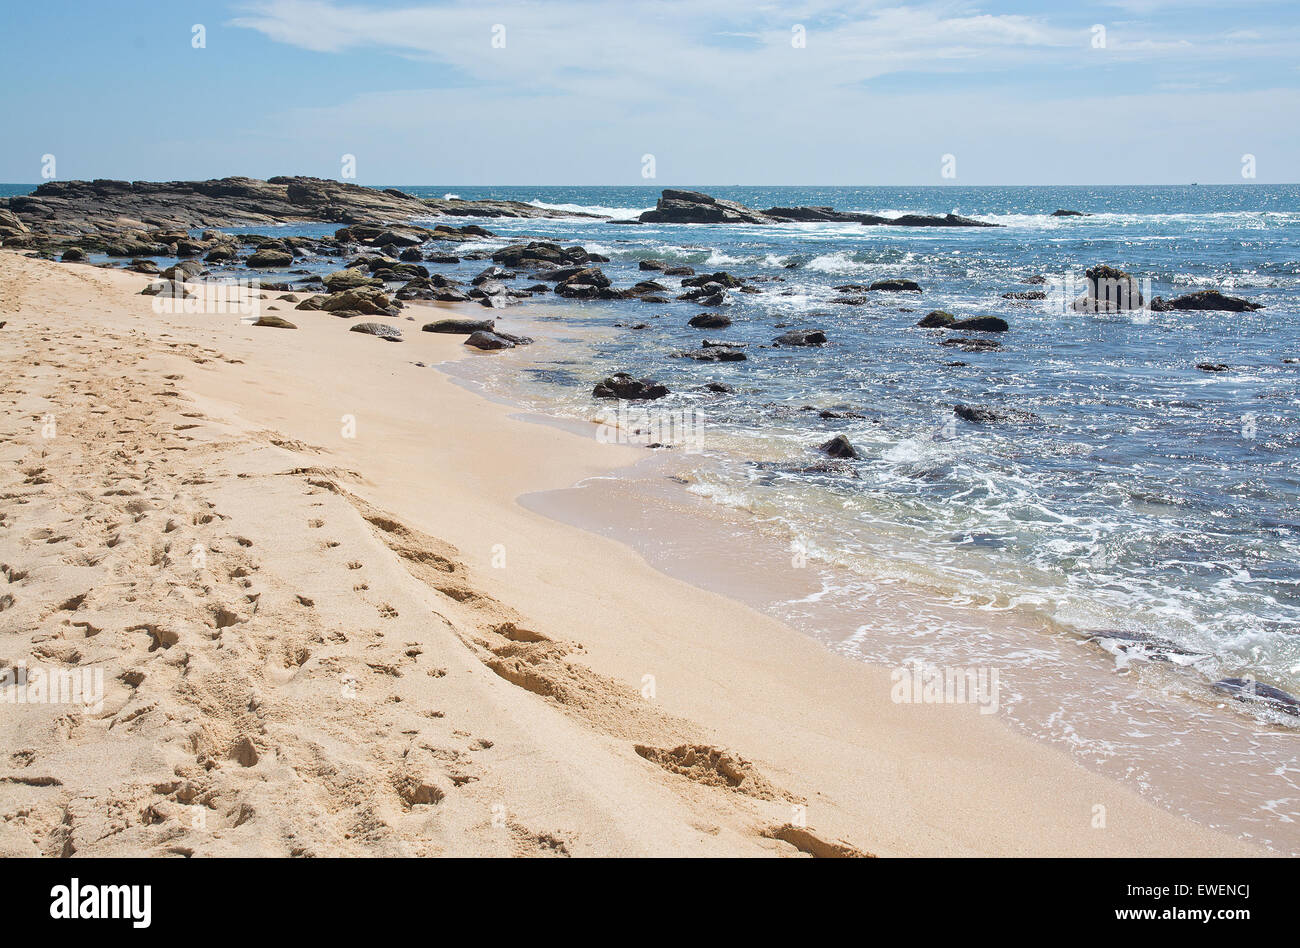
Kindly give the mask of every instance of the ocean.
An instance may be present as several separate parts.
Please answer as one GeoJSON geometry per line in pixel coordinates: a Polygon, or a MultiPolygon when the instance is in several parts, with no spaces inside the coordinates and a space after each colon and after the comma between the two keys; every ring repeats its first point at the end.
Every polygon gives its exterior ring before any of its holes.
{"type": "MultiPolygon", "coordinates": [[[[522,374],[506,359],[472,360],[486,387],[540,412],[591,418],[591,383],[613,370],[653,376],[675,392],[657,409],[690,408],[703,418],[702,451],[687,455],[693,491],[782,527],[797,547],[870,580],[886,576],[980,608],[1020,611],[1067,630],[1117,629],[1157,636],[1201,658],[1193,665],[1204,678],[1249,677],[1300,692],[1300,363],[1300,294],[1300,186],[1249,186],[997,188],[704,188],[698,189],[755,207],[818,205],[880,214],[953,212],[1004,225],[995,229],[901,229],[840,224],[626,226],[575,220],[479,220],[502,238],[461,247],[490,249],[523,235],[578,244],[612,258],[604,269],[618,287],[659,276],[636,268],[642,258],[760,278],[761,294],[732,294],[722,309],[734,324],[705,332],[685,325],[700,309],[692,304],[542,302],[560,311],[522,374]],[[1212,287],[1264,305],[1253,313],[1190,312],[1078,313],[1069,308],[1087,268],[1098,263],[1125,268],[1165,298],[1212,287]],[[948,334],[913,328],[919,317],[936,308],[958,316],[997,315],[1011,323],[998,351],[968,353],[938,346],[948,334]],[[815,445],[844,433],[864,456],[853,477],[798,470],[815,460],[815,445]],[[748,361],[703,364],[671,356],[708,336],[748,343],[748,361]],[[836,287],[895,277],[919,281],[922,294],[870,292],[866,306],[835,305],[836,287]],[[1030,423],[972,424],[953,417],[957,403],[1032,412],[1030,423]],[[831,343],[820,349],[767,349],[779,326],[824,329],[831,343]],[[699,391],[703,381],[727,382],[737,393],[720,397],[699,391]],[[1037,289],[1048,294],[1042,301],[1009,301],[1003,294],[1037,289]],[[803,405],[859,417],[821,418],[803,405]],[[1084,211],[1088,217],[1052,217],[1057,208],[1084,211]],[[1197,369],[1203,363],[1228,365],[1226,372],[1197,369]]],[[[629,217],[653,205],[658,188],[405,188],[422,196],[512,199],[629,217]]],[[[928,631],[905,623],[884,632],[916,638],[928,631]]]]}

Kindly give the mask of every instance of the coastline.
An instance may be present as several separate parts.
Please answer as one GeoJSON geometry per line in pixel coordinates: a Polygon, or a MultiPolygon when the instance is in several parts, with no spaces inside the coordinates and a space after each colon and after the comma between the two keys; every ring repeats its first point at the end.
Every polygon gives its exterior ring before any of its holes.
{"type": "MultiPolygon", "coordinates": [[[[184,672],[149,701],[131,694],[92,740],[89,728],[46,761],[32,730],[56,721],[7,721],[11,747],[36,746],[41,772],[59,783],[6,782],[3,805],[51,813],[112,787],[133,807],[159,815],[96,839],[88,829],[81,852],[150,853],[181,845],[196,853],[293,852],[253,841],[260,813],[274,812],[281,840],[310,835],[314,852],[448,852],[547,851],[580,854],[789,855],[841,841],[875,855],[1262,855],[1260,849],[1167,812],[969,706],[895,705],[887,669],[850,660],[742,604],[667,576],[625,544],[542,516],[517,501],[623,471],[645,453],[529,422],[427,367],[442,360],[496,357],[468,353],[457,338],[410,331],[401,346],[351,334],[329,313],[295,312],[293,332],[241,326],[236,318],[153,314],[139,275],[30,260],[4,251],[6,340],[21,334],[29,359],[44,336],[64,346],[105,333],[138,361],[138,381],[166,392],[173,374],[175,405],[206,416],[193,434],[216,459],[194,495],[217,498],[256,478],[268,484],[268,505],[244,513],[222,504],[222,515],[263,531],[261,572],[302,583],[316,570],[318,527],[288,521],[280,512],[318,503],[365,553],[367,618],[322,569],[325,593],[303,594],[323,613],[301,623],[326,641],[306,650],[328,652],[330,624],[382,625],[386,605],[402,628],[366,645],[341,645],[339,655],[310,655],[288,673],[251,663],[245,671],[281,724],[250,737],[233,724],[209,729],[204,710],[185,709],[217,745],[257,747],[251,765],[223,751],[221,805],[235,812],[221,832],[197,831],[148,794],[180,800],[184,786],[162,793],[104,759],[116,740],[149,744],[181,718],[184,672]],[[327,796],[336,778],[303,766],[305,759],[350,760],[359,721],[373,726],[382,767],[404,775],[411,745],[435,744],[430,761],[473,762],[479,773],[416,780],[438,787],[411,795],[406,777],[347,781],[362,788],[370,837],[286,805],[304,795],[327,796]],[[387,723],[374,705],[356,722],[335,707],[337,667],[400,639],[446,665],[443,676],[379,673],[387,704],[442,701],[438,688],[456,683],[445,718],[387,723]],[[755,793],[738,791],[710,769],[673,772],[634,750],[637,745],[669,749],[684,744],[723,747],[753,764],[755,793]],[[450,593],[423,581],[411,545],[452,563],[457,585],[450,593]],[[491,745],[473,751],[441,745],[420,730],[443,722],[491,745]],[[818,845],[764,836],[791,820],[792,807],[803,807],[818,845]],[[293,734],[327,708],[339,718],[330,743],[293,734]],[[193,345],[222,353],[194,358],[166,350],[193,345]],[[507,622],[545,638],[502,636],[507,622]],[[345,414],[356,420],[356,438],[339,436],[345,414]],[[1096,805],[1106,807],[1106,829],[1092,825],[1096,805]],[[505,835],[494,824],[494,806],[504,807],[505,835]],[[652,674],[654,701],[638,696],[652,674]]],[[[41,579],[51,554],[6,524],[4,560],[28,571],[2,621],[40,621],[43,636],[67,638],[56,589],[41,579]]],[[[274,634],[250,617],[213,630],[237,629],[260,660],[274,634]]],[[[6,466],[29,465],[41,446],[17,429],[6,466]]],[[[24,473],[26,502],[52,502],[36,474],[24,473]]],[[[85,368],[37,372],[47,381],[84,383],[85,368]]],[[[135,657],[148,666],[166,662],[176,644],[135,657]]],[[[132,628],[121,604],[104,601],[121,630],[132,628]]],[[[12,824],[5,851],[23,851],[12,824]]],[[[178,767],[164,752],[156,768],[178,767]]],[[[29,416],[40,407],[17,400],[29,416]]]]}

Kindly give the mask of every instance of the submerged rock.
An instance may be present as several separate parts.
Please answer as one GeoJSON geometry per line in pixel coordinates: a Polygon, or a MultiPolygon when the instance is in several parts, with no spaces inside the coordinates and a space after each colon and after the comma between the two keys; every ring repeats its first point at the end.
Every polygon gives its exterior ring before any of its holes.
{"type": "Polygon", "coordinates": [[[748,358],[746,353],[738,349],[727,347],[716,346],[690,350],[685,350],[674,352],[673,357],[687,358],[697,361],[719,362],[744,361],[748,358]]]}
{"type": "Polygon", "coordinates": [[[822,346],[828,341],[824,332],[820,330],[793,330],[776,337],[773,341],[773,345],[780,346],[822,346]]]}
{"type": "Polygon", "coordinates": [[[989,339],[965,337],[951,337],[940,342],[940,346],[955,348],[968,352],[975,352],[1001,349],[1001,343],[989,339]]]}
{"type": "Polygon", "coordinates": [[[983,406],[972,406],[958,403],[953,410],[954,415],[968,422],[979,424],[987,424],[1003,422],[1022,423],[1034,422],[1040,419],[1033,413],[1017,409],[996,409],[983,406]]]}
{"type": "Polygon", "coordinates": [[[1262,309],[1264,305],[1251,302],[1241,298],[1226,296],[1216,290],[1204,290],[1168,300],[1158,297],[1152,300],[1151,309],[1157,311],[1214,311],[1249,312],[1262,309]]]}
{"type": "Polygon", "coordinates": [[[1247,678],[1226,678],[1215,682],[1212,686],[1215,690],[1229,695],[1243,702],[1260,704],[1271,709],[1295,716],[1300,716],[1300,700],[1276,687],[1247,678]]]}

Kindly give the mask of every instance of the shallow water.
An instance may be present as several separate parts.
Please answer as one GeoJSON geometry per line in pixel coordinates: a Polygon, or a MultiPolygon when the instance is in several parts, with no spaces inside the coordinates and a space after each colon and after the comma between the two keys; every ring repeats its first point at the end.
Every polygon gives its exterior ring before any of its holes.
{"type": "MultiPolygon", "coordinates": [[[[803,203],[882,213],[955,211],[1008,225],[999,229],[899,229],[836,224],[749,226],[619,226],[571,221],[485,221],[499,234],[562,238],[613,258],[605,269],[619,286],[657,275],[635,270],[644,257],[766,278],[761,295],[732,294],[722,310],[735,321],[728,330],[689,330],[692,303],[554,303],[557,317],[540,330],[564,339],[529,354],[534,371],[513,373],[506,360],[473,360],[486,384],[535,409],[590,416],[589,385],[607,371],[622,369],[659,378],[676,392],[655,411],[700,410],[706,429],[692,490],[780,525],[810,553],[872,580],[885,575],[990,608],[1023,610],[1068,629],[1121,628],[1154,633],[1208,657],[1196,667],[1205,678],[1246,674],[1300,692],[1300,483],[1299,366],[1282,360],[1300,355],[1300,187],[1156,188],[708,189],[758,207],[803,203]],[[1266,305],[1255,313],[1084,314],[1069,310],[1084,269],[1099,262],[1126,268],[1163,297],[1212,286],[1266,305]],[[911,328],[920,315],[938,307],[958,316],[1000,314],[1013,326],[997,352],[962,353],[936,345],[947,334],[911,328]],[[845,433],[865,456],[853,478],[795,473],[764,462],[812,458],[816,443],[845,433]],[[749,362],[706,365],[670,357],[674,349],[695,347],[703,336],[748,342],[749,362]],[[898,276],[920,281],[923,294],[869,292],[866,306],[834,305],[835,286],[898,276]],[[974,425],[952,418],[957,403],[1019,408],[1038,417],[1030,424],[974,425]],[[816,350],[763,349],[782,324],[826,329],[832,344],[816,350]],[[1021,281],[1035,273],[1048,277],[1044,302],[1012,302],[1000,294],[1031,288],[1021,281]],[[735,396],[705,396],[698,388],[707,379],[733,384],[735,396]],[[822,419],[806,405],[860,413],[863,418],[822,419]],[[1050,218],[1057,206],[1095,213],[1087,218],[1050,218]],[[1198,362],[1227,363],[1227,373],[1200,372],[1198,362]],[[615,328],[642,322],[646,331],[615,328]]],[[[512,198],[632,213],[653,203],[651,189],[433,189],[426,194],[512,198]]],[[[890,630],[906,637],[926,633],[919,625],[890,630]]]]}

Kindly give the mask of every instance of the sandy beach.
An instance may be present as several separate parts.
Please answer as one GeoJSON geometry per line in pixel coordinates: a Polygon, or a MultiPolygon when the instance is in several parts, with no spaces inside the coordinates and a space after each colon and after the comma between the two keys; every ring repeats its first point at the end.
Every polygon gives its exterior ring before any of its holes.
{"type": "MultiPolygon", "coordinates": [[[[140,274],[0,254],[0,395],[5,411],[0,440],[0,665],[103,672],[103,705],[7,704],[0,719],[0,853],[7,855],[314,855],[776,856],[1263,855],[1263,851],[1169,813],[968,705],[895,704],[888,669],[851,661],[739,603],[662,574],[627,546],[528,511],[518,497],[617,473],[646,452],[530,420],[457,384],[434,366],[454,359],[511,357],[467,351],[460,337],[418,332],[419,314],[400,345],[347,331],[347,323],[326,312],[283,312],[299,329],[255,328],[233,315],[155,313],[140,274]]],[[[420,314],[479,314],[443,305],[409,307],[420,314]]]]}

